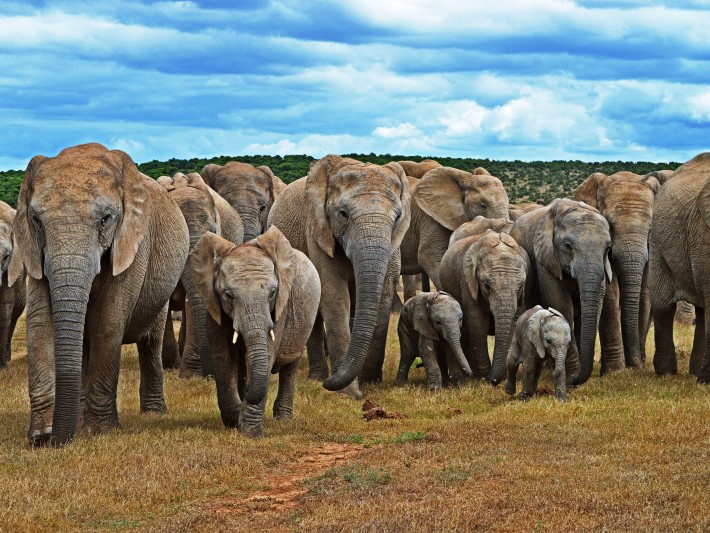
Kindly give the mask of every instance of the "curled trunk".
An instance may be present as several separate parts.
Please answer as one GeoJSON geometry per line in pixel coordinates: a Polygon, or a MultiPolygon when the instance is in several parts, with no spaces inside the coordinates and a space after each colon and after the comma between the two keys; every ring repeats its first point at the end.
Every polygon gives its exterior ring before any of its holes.
{"type": "Polygon", "coordinates": [[[461,335],[457,324],[455,328],[445,334],[445,338],[451,349],[456,360],[466,375],[470,377],[473,375],[469,364],[461,347],[461,335]]]}

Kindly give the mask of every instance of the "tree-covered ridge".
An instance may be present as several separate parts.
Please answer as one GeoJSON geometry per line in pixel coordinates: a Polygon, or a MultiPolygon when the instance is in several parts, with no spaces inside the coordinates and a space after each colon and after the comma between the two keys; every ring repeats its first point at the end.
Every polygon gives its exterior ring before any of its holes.
{"type": "MultiPolygon", "coordinates": [[[[593,162],[571,161],[506,161],[486,159],[440,157],[435,159],[443,165],[469,171],[481,166],[502,180],[512,202],[533,201],[545,204],[557,197],[571,196],[574,190],[586,177],[595,172],[610,174],[624,170],[642,175],[655,170],[676,169],[681,163],[626,162],[622,161],[593,162]]],[[[269,156],[264,155],[250,156],[222,156],[209,158],[171,159],[164,161],[155,160],[137,165],[141,171],[155,179],[162,175],[172,176],[176,172],[198,172],[206,165],[212,163],[223,165],[229,161],[241,161],[257,166],[266,165],[285,182],[289,183],[306,175],[315,158],[305,155],[269,156]]],[[[24,171],[0,171],[0,199],[15,207],[24,171]]],[[[384,164],[391,161],[406,160],[420,161],[427,157],[367,153],[344,155],[365,162],[384,164]]]]}

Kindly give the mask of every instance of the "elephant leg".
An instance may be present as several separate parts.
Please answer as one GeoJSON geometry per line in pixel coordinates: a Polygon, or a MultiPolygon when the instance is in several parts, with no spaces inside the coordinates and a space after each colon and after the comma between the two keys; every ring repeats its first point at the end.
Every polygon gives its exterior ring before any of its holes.
{"type": "MultiPolygon", "coordinates": [[[[84,421],[90,432],[96,433],[115,428],[119,425],[116,399],[117,395],[123,328],[119,325],[118,329],[110,326],[110,330],[116,332],[120,330],[121,334],[109,333],[109,327],[94,331],[89,342],[89,354],[86,372],[86,386],[85,391],[86,405],[84,421]]],[[[139,353],[139,361],[141,368],[141,390],[143,387],[143,364],[139,353]]],[[[159,351],[158,357],[162,357],[159,351]]]]}
{"type": "Polygon", "coordinates": [[[33,278],[29,278],[27,290],[27,314],[26,319],[28,363],[28,384],[31,414],[28,436],[31,445],[43,445],[49,443],[52,431],[55,390],[54,337],[53,320],[51,314],[49,287],[46,279],[37,280],[33,278]]]}
{"type": "Polygon", "coordinates": [[[178,345],[175,337],[172,316],[170,312],[167,312],[163,341],[162,357],[163,369],[176,369],[180,367],[180,357],[178,351],[178,345]]]}
{"type": "Polygon", "coordinates": [[[421,357],[426,370],[427,380],[427,388],[430,390],[437,390],[442,388],[442,378],[440,369],[438,363],[433,341],[420,335],[418,343],[420,357],[421,357]]]}
{"type": "Polygon", "coordinates": [[[218,405],[222,421],[226,427],[236,428],[238,425],[241,407],[241,397],[238,388],[238,356],[234,347],[231,342],[233,332],[231,324],[219,326],[211,317],[207,317],[206,330],[207,334],[211,340],[213,349],[213,358],[215,366],[215,381],[218,405]]]}
{"type": "MultiPolygon", "coordinates": [[[[599,323],[599,336],[601,348],[601,367],[600,374],[605,375],[606,373],[618,371],[624,369],[624,354],[621,330],[621,322],[619,302],[620,294],[619,290],[618,277],[614,276],[611,283],[608,284],[605,294],[602,306],[599,323]]],[[[627,360],[626,366],[636,366],[631,361],[627,360]]]]}
{"type": "Polygon", "coordinates": [[[401,385],[407,383],[409,373],[411,366],[416,358],[416,352],[413,340],[409,334],[404,333],[399,335],[400,359],[397,376],[397,383],[401,385]]]}
{"type": "Polygon", "coordinates": [[[694,333],[694,337],[689,362],[689,373],[692,375],[698,376],[700,372],[704,357],[705,351],[705,330],[704,326],[705,322],[703,308],[695,308],[696,322],[694,333]]]}
{"type": "Polygon", "coordinates": [[[293,403],[295,392],[297,371],[300,364],[300,354],[294,354],[292,362],[280,368],[279,371],[278,392],[273,407],[273,417],[281,419],[291,419],[293,414],[293,403]]]}
{"type": "Polygon", "coordinates": [[[401,265],[400,260],[400,253],[398,249],[393,255],[388,267],[388,271],[383,286],[380,302],[377,322],[365,361],[359,376],[361,383],[378,383],[382,381],[382,370],[384,362],[390,315],[390,311],[393,288],[393,280],[396,280],[399,275],[401,265]]]}
{"type": "Polygon", "coordinates": [[[504,386],[505,392],[511,396],[515,394],[518,368],[521,362],[521,356],[520,347],[516,338],[512,337],[509,352],[506,362],[506,381],[504,386]]]}
{"type": "Polygon", "coordinates": [[[537,382],[536,381],[537,366],[534,361],[524,361],[523,364],[522,389],[519,395],[519,400],[527,400],[535,394],[537,382]]]}
{"type": "Polygon", "coordinates": [[[404,297],[404,302],[408,301],[412,297],[416,296],[417,288],[417,283],[415,275],[403,275],[404,297]]]}
{"type": "Polygon", "coordinates": [[[186,340],[187,333],[186,330],[187,324],[186,315],[186,311],[187,310],[183,309],[181,314],[180,321],[180,326],[178,336],[178,351],[181,358],[184,351],[186,340]]]}
{"type": "Polygon", "coordinates": [[[655,371],[658,375],[673,374],[677,374],[677,360],[673,335],[673,328],[675,312],[675,303],[663,309],[654,309],[653,313],[654,325],[654,338],[655,342],[654,367],[655,371]]]}
{"type": "Polygon", "coordinates": [[[651,323],[651,309],[649,288],[648,263],[643,275],[642,282],[639,306],[639,327],[640,353],[641,359],[645,364],[646,358],[646,343],[651,323]]]}
{"type": "Polygon", "coordinates": [[[459,364],[453,351],[447,342],[440,342],[435,343],[435,347],[438,364],[441,373],[442,381],[442,387],[449,387],[452,383],[452,378],[450,378],[450,374],[455,375],[458,382],[456,383],[463,383],[465,376],[459,364]]]}
{"type": "Polygon", "coordinates": [[[195,329],[195,322],[190,304],[186,300],[181,327],[181,335],[183,334],[182,328],[185,327],[185,335],[184,346],[182,352],[182,359],[180,365],[180,377],[186,379],[194,377],[202,377],[202,366],[197,338],[197,333],[195,329]]]}
{"type": "Polygon", "coordinates": [[[322,316],[318,313],[315,320],[312,332],[306,344],[308,357],[309,367],[308,378],[323,382],[329,375],[329,371],[325,347],[325,334],[322,316]]]}
{"type": "Polygon", "coordinates": [[[399,276],[395,276],[393,280],[392,297],[392,301],[390,311],[392,313],[398,313],[401,311],[403,304],[398,292],[399,280],[399,276]]]}
{"type": "Polygon", "coordinates": [[[473,373],[473,378],[478,379],[486,379],[490,371],[491,365],[488,349],[488,333],[490,326],[490,318],[488,313],[481,309],[481,305],[476,301],[473,300],[469,293],[464,294],[464,304],[462,305],[464,312],[464,318],[463,329],[465,330],[466,338],[464,352],[473,373]]]}
{"type": "Polygon", "coordinates": [[[431,285],[429,277],[426,273],[421,273],[419,277],[420,279],[420,283],[422,292],[431,292],[431,285]]]}
{"type": "Polygon", "coordinates": [[[162,363],[162,353],[164,333],[163,329],[166,325],[166,317],[170,317],[167,303],[155,319],[152,326],[141,340],[137,342],[140,370],[140,406],[141,412],[163,413],[167,412],[163,388],[164,379],[162,363]]]}

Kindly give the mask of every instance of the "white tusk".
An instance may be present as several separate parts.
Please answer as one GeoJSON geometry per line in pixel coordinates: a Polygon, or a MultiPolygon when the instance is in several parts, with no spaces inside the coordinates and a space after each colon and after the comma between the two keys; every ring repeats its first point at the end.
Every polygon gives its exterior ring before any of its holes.
{"type": "Polygon", "coordinates": [[[275,336],[273,330],[270,330],[270,336],[272,341],[275,341],[275,336]]]}
{"type": "Polygon", "coordinates": [[[234,344],[236,344],[238,339],[238,332],[236,331],[234,331],[232,342],[234,344]]]}

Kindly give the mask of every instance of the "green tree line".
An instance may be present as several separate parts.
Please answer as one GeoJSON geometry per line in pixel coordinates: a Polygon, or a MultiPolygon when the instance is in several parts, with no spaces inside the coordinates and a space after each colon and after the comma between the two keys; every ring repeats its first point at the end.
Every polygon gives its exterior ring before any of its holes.
{"type": "MultiPolygon", "coordinates": [[[[681,163],[628,162],[620,161],[590,162],[557,160],[524,162],[519,160],[509,161],[487,159],[439,157],[435,159],[445,166],[471,171],[477,167],[484,167],[493,175],[499,177],[506,187],[512,202],[532,201],[545,204],[558,197],[571,196],[575,188],[593,172],[608,174],[623,170],[642,175],[655,170],[676,169],[681,163]]],[[[315,158],[305,155],[269,156],[264,155],[250,156],[222,156],[209,158],[171,159],[164,161],[152,161],[138,164],[140,171],[155,179],[163,175],[171,176],[177,172],[198,172],[206,165],[212,163],[223,165],[229,161],[240,161],[257,166],[266,165],[285,182],[289,183],[306,175],[315,158]]],[[[15,207],[24,171],[0,171],[0,199],[15,207]]],[[[407,160],[420,161],[427,157],[369,153],[344,155],[364,162],[383,164],[392,161],[407,160]]]]}

